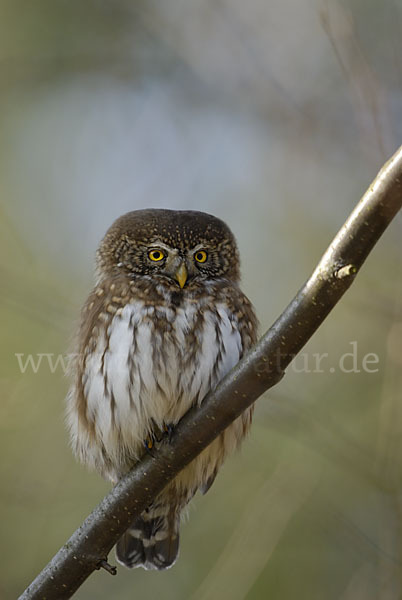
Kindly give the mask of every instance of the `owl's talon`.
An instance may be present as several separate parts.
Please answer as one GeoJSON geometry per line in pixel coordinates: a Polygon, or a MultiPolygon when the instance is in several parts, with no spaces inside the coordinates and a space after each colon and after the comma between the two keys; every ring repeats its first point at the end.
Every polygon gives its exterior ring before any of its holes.
{"type": "Polygon", "coordinates": [[[169,443],[171,443],[173,437],[174,431],[174,425],[172,424],[165,424],[164,427],[164,432],[167,438],[169,443]]]}
{"type": "Polygon", "coordinates": [[[152,450],[154,446],[154,439],[153,441],[152,437],[148,436],[144,441],[144,446],[146,453],[153,457],[154,457],[154,454],[152,450]]]}

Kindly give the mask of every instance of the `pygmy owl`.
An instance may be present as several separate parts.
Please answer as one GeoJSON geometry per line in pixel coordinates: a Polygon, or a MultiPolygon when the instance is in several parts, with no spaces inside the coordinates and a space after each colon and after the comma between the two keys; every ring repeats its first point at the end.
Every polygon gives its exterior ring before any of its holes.
{"type": "MultiPolygon", "coordinates": [[[[167,431],[171,432],[190,407],[200,405],[205,397],[256,340],[256,319],[252,305],[239,288],[239,256],[234,236],[223,221],[202,212],[150,209],[130,212],[117,219],[107,232],[97,252],[97,282],[83,308],[73,371],[74,380],[68,396],[68,421],[74,452],[81,461],[115,483],[139,460],[156,439],[160,440],[167,431]]],[[[128,567],[142,566],[147,569],[166,569],[174,563],[178,555],[180,514],[197,490],[207,492],[226,457],[237,447],[248,431],[251,423],[252,409],[248,409],[223,432],[161,492],[121,538],[116,547],[117,560],[128,567]]]]}

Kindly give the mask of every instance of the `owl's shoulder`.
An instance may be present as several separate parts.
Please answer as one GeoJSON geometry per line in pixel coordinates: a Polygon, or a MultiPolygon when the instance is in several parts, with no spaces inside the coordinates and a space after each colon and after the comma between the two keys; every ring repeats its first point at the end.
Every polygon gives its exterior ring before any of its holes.
{"type": "Polygon", "coordinates": [[[95,343],[98,328],[107,327],[114,317],[122,313],[125,306],[136,301],[141,301],[145,306],[153,304],[155,300],[152,287],[146,280],[142,282],[137,282],[124,277],[112,277],[102,279],[94,288],[89,295],[81,311],[81,318],[79,330],[79,344],[80,348],[90,349],[91,343],[95,343]]]}
{"type": "Polygon", "coordinates": [[[224,301],[228,312],[236,322],[242,339],[243,350],[247,350],[257,341],[258,327],[258,320],[253,306],[249,298],[245,295],[237,284],[228,282],[220,286],[218,293],[220,301],[224,301]]]}

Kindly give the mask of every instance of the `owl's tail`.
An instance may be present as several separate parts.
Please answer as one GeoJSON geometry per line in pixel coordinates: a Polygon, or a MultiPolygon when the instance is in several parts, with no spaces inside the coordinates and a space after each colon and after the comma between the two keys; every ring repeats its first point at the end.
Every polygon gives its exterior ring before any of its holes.
{"type": "Polygon", "coordinates": [[[167,514],[158,514],[157,508],[143,512],[140,518],[135,520],[125,534],[121,537],[116,546],[116,557],[119,562],[129,568],[142,567],[146,569],[155,569],[162,570],[171,567],[177,559],[179,548],[179,530],[180,518],[176,512],[167,514]]]}

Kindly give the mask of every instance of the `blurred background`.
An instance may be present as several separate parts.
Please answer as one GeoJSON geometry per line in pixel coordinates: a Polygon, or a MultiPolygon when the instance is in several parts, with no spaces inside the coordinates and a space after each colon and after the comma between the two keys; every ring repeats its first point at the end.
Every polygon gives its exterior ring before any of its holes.
{"type": "MultiPolygon", "coordinates": [[[[0,0],[0,353],[1,551],[0,598],[16,599],[109,489],[108,484],[79,466],[71,455],[64,426],[64,398],[69,384],[63,368],[83,301],[93,285],[93,259],[97,244],[113,220],[126,211],[150,206],[202,210],[223,218],[236,234],[242,257],[243,289],[256,305],[263,334],[310,274],[323,251],[384,162],[402,141],[402,0],[270,0],[214,0],[87,0],[0,0]]],[[[174,568],[165,573],[119,570],[117,578],[96,571],[74,596],[79,600],[142,598],[152,599],[227,600],[291,599],[394,600],[402,595],[401,413],[402,365],[402,227],[400,216],[384,234],[354,285],[289,370],[283,382],[258,401],[254,427],[240,454],[228,461],[210,492],[192,502],[189,521],[182,527],[181,556],[174,568]],[[328,352],[317,369],[315,355],[328,352]]]]}

